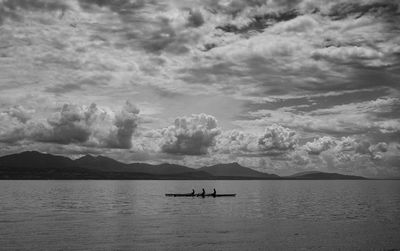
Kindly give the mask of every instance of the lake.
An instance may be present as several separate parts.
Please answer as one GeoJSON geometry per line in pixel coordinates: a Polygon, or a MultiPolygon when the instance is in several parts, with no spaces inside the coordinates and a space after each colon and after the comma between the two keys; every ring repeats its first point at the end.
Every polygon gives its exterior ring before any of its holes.
{"type": "Polygon", "coordinates": [[[2,250],[14,249],[39,250],[225,250],[252,250],[347,249],[370,250],[400,249],[400,181],[378,181],[374,180],[346,181],[275,181],[271,180],[253,181],[135,181],[0,181],[0,246],[2,250]],[[205,198],[197,197],[165,197],[164,193],[180,193],[191,192],[192,187],[198,192],[204,187],[208,193],[215,187],[218,193],[237,193],[236,197],[205,198]]]}

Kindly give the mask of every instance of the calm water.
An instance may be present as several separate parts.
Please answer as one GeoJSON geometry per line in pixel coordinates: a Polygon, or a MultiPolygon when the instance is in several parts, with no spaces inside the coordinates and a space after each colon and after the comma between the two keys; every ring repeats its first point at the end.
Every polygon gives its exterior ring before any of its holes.
{"type": "Polygon", "coordinates": [[[347,249],[371,250],[376,249],[400,249],[400,181],[0,181],[0,249],[59,250],[122,250],[187,250],[191,249],[210,250],[230,250],[347,249]],[[172,198],[163,196],[167,192],[190,192],[192,187],[199,191],[203,186],[209,192],[214,186],[218,192],[237,193],[237,197],[229,198],[172,198]]]}

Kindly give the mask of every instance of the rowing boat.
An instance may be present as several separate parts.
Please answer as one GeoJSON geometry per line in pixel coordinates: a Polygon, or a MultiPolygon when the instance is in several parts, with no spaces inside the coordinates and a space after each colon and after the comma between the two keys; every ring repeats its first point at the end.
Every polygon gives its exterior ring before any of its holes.
{"type": "Polygon", "coordinates": [[[170,197],[233,197],[237,195],[235,194],[205,194],[204,196],[200,194],[194,194],[190,193],[188,194],[165,194],[165,196],[170,197]]]}
{"type": "Polygon", "coordinates": [[[235,194],[215,194],[217,195],[212,194],[208,194],[204,196],[219,197],[234,197],[237,195],[235,194]]]}
{"type": "Polygon", "coordinates": [[[194,195],[190,193],[191,194],[165,194],[166,196],[171,197],[193,197],[197,195],[195,193],[194,195]]]}

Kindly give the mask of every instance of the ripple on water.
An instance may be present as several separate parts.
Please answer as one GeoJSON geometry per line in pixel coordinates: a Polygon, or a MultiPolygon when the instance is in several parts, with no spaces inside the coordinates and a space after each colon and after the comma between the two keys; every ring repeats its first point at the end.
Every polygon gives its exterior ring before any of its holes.
{"type": "Polygon", "coordinates": [[[218,191],[238,194],[234,198],[171,198],[163,196],[167,192],[190,192],[194,185],[192,181],[0,181],[0,246],[6,249],[68,249],[72,250],[93,249],[112,250],[119,249],[142,250],[151,249],[181,250],[190,248],[226,250],[241,250],[270,248],[275,249],[318,249],[323,246],[332,249],[387,249],[399,247],[400,219],[400,182],[394,181],[196,181],[195,187],[204,187],[208,191],[215,187],[218,191]]]}

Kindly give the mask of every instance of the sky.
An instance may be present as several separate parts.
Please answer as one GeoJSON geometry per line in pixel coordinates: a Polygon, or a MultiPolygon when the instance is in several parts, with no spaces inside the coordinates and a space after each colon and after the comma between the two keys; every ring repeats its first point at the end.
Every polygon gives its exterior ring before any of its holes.
{"type": "Polygon", "coordinates": [[[64,0],[0,0],[0,155],[33,150],[77,158],[86,154],[108,156],[124,162],[175,163],[195,168],[211,164],[237,162],[260,171],[283,175],[312,170],[377,177],[400,177],[400,5],[399,1],[371,0],[264,0],[64,0]]]}

